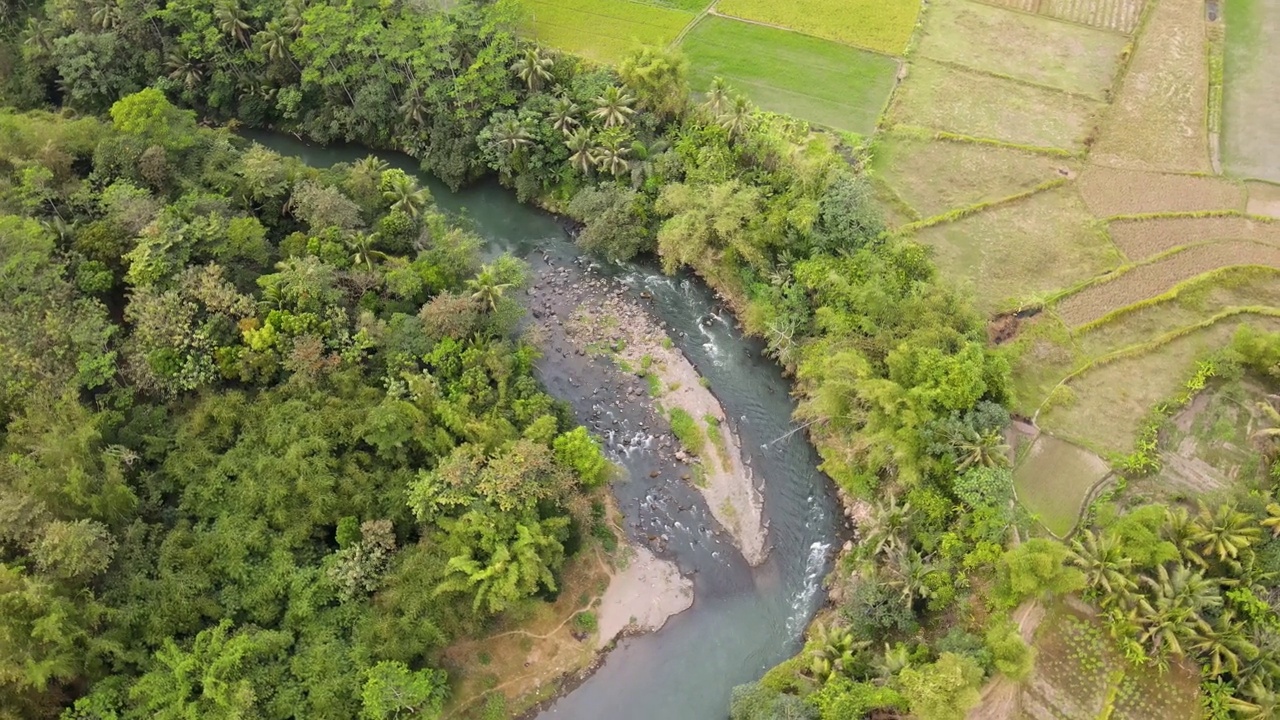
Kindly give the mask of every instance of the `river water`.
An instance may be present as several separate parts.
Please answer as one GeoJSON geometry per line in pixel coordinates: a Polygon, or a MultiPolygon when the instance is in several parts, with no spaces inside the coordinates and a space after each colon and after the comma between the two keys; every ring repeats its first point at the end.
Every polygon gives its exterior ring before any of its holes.
{"type": "MultiPolygon", "coordinates": [[[[835,538],[838,515],[829,480],[816,469],[819,459],[800,432],[778,441],[794,428],[789,385],[775,364],[762,357],[759,343],[740,335],[729,314],[705,285],[691,275],[666,276],[647,261],[611,264],[581,258],[570,237],[552,216],[516,202],[514,194],[492,183],[456,192],[419,171],[414,159],[398,153],[375,153],[390,164],[418,176],[442,210],[461,219],[486,241],[490,253],[506,251],[528,259],[536,272],[560,266],[614,278],[628,292],[652,296],[647,305],[707,381],[739,434],[744,454],[763,490],[771,551],[766,563],[751,569],[728,541],[711,530],[714,524],[700,495],[666,468],[659,468],[644,416],[622,409],[600,416],[602,387],[585,388],[583,369],[564,367],[548,352],[538,373],[550,392],[572,404],[581,421],[609,440],[609,454],[625,468],[629,477],[612,487],[634,540],[663,536],[664,555],[694,578],[694,607],[670,619],[659,632],[622,640],[592,677],[542,711],[539,717],[572,720],[713,720],[726,718],[731,687],[757,679],[766,669],[798,651],[801,634],[824,597],[820,585],[835,538]]],[[[279,134],[245,133],[249,138],[318,167],[357,160],[371,151],[359,146],[313,146],[279,134]]]]}

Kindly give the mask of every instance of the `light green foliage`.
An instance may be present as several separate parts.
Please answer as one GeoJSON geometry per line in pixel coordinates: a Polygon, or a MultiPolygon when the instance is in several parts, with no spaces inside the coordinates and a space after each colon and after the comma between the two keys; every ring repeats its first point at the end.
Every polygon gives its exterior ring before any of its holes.
{"type": "Polygon", "coordinates": [[[155,88],[148,88],[123,98],[111,106],[110,115],[115,127],[122,132],[139,138],[150,144],[156,144],[168,150],[182,150],[195,142],[195,112],[174,107],[161,91],[155,88]]]}
{"type": "Polygon", "coordinates": [[[426,720],[438,718],[448,693],[447,678],[444,671],[431,669],[412,671],[401,662],[383,661],[368,670],[362,693],[362,717],[371,720],[396,720],[402,718],[419,718],[426,720]]]}
{"type": "Polygon", "coordinates": [[[579,192],[568,206],[568,213],[586,224],[576,240],[584,248],[614,260],[628,260],[638,253],[652,248],[653,236],[647,222],[647,209],[649,205],[645,197],[631,189],[613,185],[605,185],[600,187],[588,187],[579,192]]]}
{"type": "Polygon", "coordinates": [[[587,487],[597,486],[608,479],[610,472],[610,466],[599,445],[590,435],[584,427],[578,427],[555,438],[553,445],[557,462],[573,470],[587,487]]]}
{"type": "Polygon", "coordinates": [[[1006,468],[993,468],[978,466],[967,470],[956,478],[953,488],[957,497],[971,508],[1005,508],[1013,497],[1013,484],[1011,471],[1006,468]]]}
{"type": "Polygon", "coordinates": [[[997,566],[997,585],[993,600],[998,606],[1012,608],[1023,600],[1031,598],[1046,599],[1083,589],[1085,581],[1084,574],[1066,563],[1068,551],[1064,545],[1044,538],[1033,538],[1007,551],[997,566]]]}
{"type": "Polygon", "coordinates": [[[969,710],[979,702],[979,688],[983,675],[981,668],[970,658],[945,651],[936,662],[919,667],[908,667],[898,675],[898,684],[902,695],[907,698],[912,714],[921,720],[963,720],[969,710]]]}
{"type": "Polygon", "coordinates": [[[986,649],[990,653],[995,671],[1013,680],[1021,682],[1029,677],[1033,668],[1036,655],[1035,650],[1024,642],[1019,633],[1018,626],[1009,620],[993,624],[986,633],[986,649]]]}
{"type": "Polygon", "coordinates": [[[695,455],[699,455],[703,452],[706,442],[706,437],[700,425],[688,412],[681,408],[672,408],[669,413],[670,422],[672,431],[685,450],[695,455]]]}
{"type": "Polygon", "coordinates": [[[843,720],[847,718],[859,718],[874,710],[906,711],[907,701],[899,691],[891,687],[881,686],[863,682],[857,682],[843,676],[836,675],[831,677],[815,692],[806,699],[807,703],[817,709],[820,720],[843,720]]]}

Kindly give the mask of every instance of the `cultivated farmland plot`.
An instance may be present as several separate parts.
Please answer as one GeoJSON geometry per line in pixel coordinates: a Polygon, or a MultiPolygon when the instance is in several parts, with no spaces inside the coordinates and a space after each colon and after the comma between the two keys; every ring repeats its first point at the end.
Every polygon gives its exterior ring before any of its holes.
{"type": "Polygon", "coordinates": [[[1091,212],[1100,217],[1148,213],[1244,210],[1246,200],[1244,188],[1237,183],[1217,177],[1163,173],[1154,173],[1097,166],[1091,166],[1084,171],[1079,179],[1080,192],[1091,212]]]}
{"type": "Polygon", "coordinates": [[[991,4],[1112,31],[1124,34],[1131,34],[1135,31],[1140,20],[1144,4],[1143,0],[981,0],[991,4]]]}
{"type": "Polygon", "coordinates": [[[604,63],[616,62],[635,46],[643,44],[666,46],[696,17],[692,12],[625,0],[520,0],[526,11],[525,32],[535,39],[554,47],[604,63]]]}
{"type": "Polygon", "coordinates": [[[871,133],[893,87],[898,61],[888,57],[801,34],[710,15],[697,24],[683,40],[682,48],[690,62],[692,87],[696,90],[705,90],[715,76],[721,77],[764,109],[792,115],[832,128],[866,134],[871,133]]]}
{"type": "Polygon", "coordinates": [[[900,55],[904,50],[916,23],[920,8],[920,0],[791,0],[785,3],[774,0],[720,0],[716,6],[716,11],[723,14],[779,26],[812,35],[893,55],[900,55]]]}
{"type": "Polygon", "coordinates": [[[1111,312],[1172,290],[1178,284],[1202,274],[1227,267],[1251,265],[1280,268],[1280,248],[1244,241],[1224,241],[1193,246],[1146,264],[1140,265],[1118,275],[1115,279],[1092,285],[1059,301],[1056,306],[1056,312],[1068,326],[1077,327],[1100,319],[1111,312]]]}
{"type": "Polygon", "coordinates": [[[1226,40],[1224,63],[1222,161],[1226,171],[1241,176],[1280,181],[1280,76],[1276,71],[1280,58],[1280,2],[1264,0],[1232,0],[1225,4],[1226,40]]]}
{"type": "Polygon", "coordinates": [[[1207,119],[1208,77],[1203,0],[1156,0],[1146,27],[1136,41],[1136,50],[1126,76],[1091,151],[1091,159],[1098,164],[1135,169],[1182,172],[1212,172],[1208,151],[1207,119]]]}
{"type": "Polygon", "coordinates": [[[1113,241],[1121,252],[1131,261],[1138,261],[1180,246],[1216,240],[1239,239],[1280,246],[1280,224],[1243,217],[1226,217],[1184,218],[1158,218],[1143,220],[1123,220],[1110,223],[1109,230],[1113,241]]]}
{"type": "Polygon", "coordinates": [[[1116,34],[965,0],[938,0],[931,4],[925,23],[925,31],[916,49],[920,56],[936,60],[956,63],[974,69],[1015,78],[1047,87],[1086,95],[1104,101],[1106,91],[1111,85],[1126,39],[1116,34]]]}

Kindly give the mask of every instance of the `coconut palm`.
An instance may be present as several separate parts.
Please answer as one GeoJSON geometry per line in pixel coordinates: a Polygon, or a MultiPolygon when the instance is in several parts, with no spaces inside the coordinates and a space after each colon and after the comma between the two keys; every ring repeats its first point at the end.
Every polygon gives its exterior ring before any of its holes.
{"type": "Polygon", "coordinates": [[[875,505],[867,521],[858,528],[862,538],[861,551],[868,556],[873,557],[885,554],[890,554],[902,548],[905,544],[905,538],[913,517],[913,510],[909,501],[899,504],[896,495],[890,492],[883,501],[875,505]]]}
{"type": "Polygon", "coordinates": [[[593,149],[592,156],[597,168],[616,177],[626,172],[629,167],[629,156],[631,152],[631,148],[622,137],[612,136],[602,138],[600,144],[593,149]]]}
{"type": "Polygon", "coordinates": [[[1267,401],[1257,403],[1258,407],[1269,426],[1261,428],[1250,435],[1251,439],[1260,444],[1268,454],[1273,451],[1276,443],[1280,438],[1280,412],[1272,402],[1276,396],[1269,396],[1267,401]]]}
{"type": "Polygon", "coordinates": [[[427,117],[427,107],[425,102],[421,96],[416,85],[414,85],[405,93],[404,98],[399,108],[402,115],[406,121],[414,125],[425,125],[427,117]]]}
{"type": "Polygon", "coordinates": [[[904,669],[910,666],[910,651],[906,644],[900,642],[891,647],[885,642],[883,654],[873,659],[872,665],[876,675],[876,681],[881,684],[889,683],[904,669]]]}
{"type": "Polygon", "coordinates": [[[501,149],[509,154],[513,154],[517,151],[532,144],[533,137],[522,123],[514,118],[508,118],[495,125],[492,132],[493,142],[501,149]]]}
{"type": "Polygon", "coordinates": [[[368,270],[373,271],[373,258],[385,259],[387,255],[373,248],[378,238],[376,234],[361,232],[356,232],[344,239],[344,243],[351,252],[351,261],[354,266],[364,265],[368,270]]]}
{"type": "Polygon", "coordinates": [[[730,136],[737,137],[744,133],[750,128],[755,110],[749,99],[742,95],[736,95],[727,109],[717,117],[717,121],[720,126],[729,132],[730,136]]]}
{"type": "Polygon", "coordinates": [[[1176,506],[1166,510],[1166,517],[1161,529],[1161,536],[1177,548],[1183,559],[1201,566],[1205,566],[1205,561],[1196,548],[1195,537],[1200,531],[1195,519],[1191,517],[1186,508],[1181,506],[1176,506]]]}
{"type": "Polygon", "coordinates": [[[834,674],[849,675],[854,672],[857,661],[857,656],[869,646],[869,641],[855,641],[853,634],[848,628],[839,628],[821,623],[816,623],[813,628],[807,645],[811,672],[815,678],[825,681],[834,674]]]}
{"type": "Polygon", "coordinates": [[[1196,520],[1197,531],[1192,538],[1195,543],[1199,545],[1201,554],[1205,556],[1211,555],[1224,562],[1237,560],[1240,552],[1255,543],[1261,537],[1261,531],[1248,514],[1240,511],[1233,506],[1222,504],[1215,512],[1211,512],[1203,504],[1196,520]]]}
{"type": "Polygon", "coordinates": [[[580,109],[578,105],[569,98],[564,96],[558,96],[553,101],[547,118],[555,129],[568,136],[580,125],[577,115],[580,109]]]}
{"type": "Polygon", "coordinates": [[[397,174],[391,176],[389,185],[383,192],[383,196],[390,204],[390,210],[403,212],[416,218],[429,201],[430,197],[426,190],[419,188],[416,181],[406,175],[397,174]]]}
{"type": "Polygon", "coordinates": [[[276,62],[286,59],[293,61],[288,51],[290,40],[282,25],[278,22],[269,22],[265,29],[254,35],[254,41],[268,60],[276,62]]]}
{"type": "Polygon", "coordinates": [[[714,118],[718,118],[730,109],[731,103],[731,94],[730,89],[723,77],[714,77],[705,96],[705,100],[701,107],[707,111],[714,118]]]}
{"type": "Polygon", "coordinates": [[[525,82],[530,92],[535,92],[539,90],[544,82],[551,79],[551,69],[554,64],[553,58],[545,56],[539,47],[534,46],[526,49],[522,57],[512,64],[511,68],[521,80],[525,82]]]}
{"type": "Polygon", "coordinates": [[[471,298],[487,307],[492,311],[496,311],[497,302],[501,299],[504,293],[512,284],[500,282],[495,268],[491,265],[485,264],[477,276],[467,281],[468,289],[472,291],[471,298]]]}
{"type": "Polygon", "coordinates": [[[638,189],[653,175],[656,169],[656,159],[669,149],[670,145],[666,140],[658,139],[647,146],[637,142],[633,144],[633,150],[636,154],[635,158],[631,161],[630,166],[633,188],[638,189]]]}
{"type": "Polygon", "coordinates": [[[926,599],[932,596],[934,590],[928,582],[936,569],[931,563],[916,550],[903,548],[891,555],[888,577],[883,584],[899,591],[906,606],[913,606],[918,599],[926,599]]]}
{"type": "Polygon", "coordinates": [[[581,128],[576,131],[566,140],[565,144],[571,153],[569,160],[571,167],[584,175],[588,174],[594,166],[594,159],[593,155],[594,141],[591,131],[587,128],[581,128]]]}
{"type": "Polygon", "coordinates": [[[352,166],[353,173],[359,174],[376,181],[381,177],[381,174],[389,168],[389,164],[378,156],[370,154],[354,162],[352,166]]]}
{"type": "Polygon", "coordinates": [[[1248,639],[1242,622],[1236,620],[1232,611],[1226,610],[1213,624],[1208,632],[1203,632],[1192,646],[1209,672],[1216,677],[1228,672],[1238,674],[1244,661],[1252,659],[1259,654],[1259,648],[1248,639]]]}
{"type": "Polygon", "coordinates": [[[1260,521],[1261,526],[1267,528],[1271,531],[1273,537],[1280,537],[1280,503],[1273,502],[1266,504],[1266,509],[1267,516],[1260,521]]]}
{"type": "Polygon", "coordinates": [[[1085,529],[1073,540],[1069,562],[1085,574],[1087,585],[1100,600],[1104,608],[1137,589],[1137,584],[1130,577],[1133,564],[1132,559],[1124,554],[1119,542],[1110,534],[1097,535],[1091,529],[1085,529]]]}
{"type": "Polygon", "coordinates": [[[248,21],[248,15],[240,6],[238,0],[223,0],[215,8],[215,16],[220,30],[233,39],[248,47],[251,27],[248,21]]]}
{"type": "Polygon", "coordinates": [[[617,86],[610,86],[599,96],[595,100],[596,108],[591,111],[591,116],[601,120],[606,128],[627,125],[636,111],[630,106],[635,103],[635,98],[617,86]]]}
{"type": "Polygon", "coordinates": [[[168,78],[180,82],[189,90],[193,89],[201,84],[204,78],[203,71],[201,64],[180,51],[170,51],[166,59],[166,67],[169,71],[168,78]]]}
{"type": "Polygon", "coordinates": [[[117,27],[121,18],[121,8],[118,0],[101,0],[93,10],[91,14],[91,20],[95,27],[103,31],[109,31],[117,27]]]}
{"type": "Polygon", "coordinates": [[[993,430],[981,433],[968,425],[963,425],[950,440],[958,459],[957,471],[963,472],[971,467],[983,467],[992,468],[1009,466],[1008,454],[1010,449],[999,431],[993,430]]]}
{"type": "Polygon", "coordinates": [[[1280,715],[1280,696],[1265,683],[1256,677],[1247,682],[1241,683],[1239,689],[1228,701],[1228,705],[1235,717],[1245,720],[1272,720],[1280,715]]]}

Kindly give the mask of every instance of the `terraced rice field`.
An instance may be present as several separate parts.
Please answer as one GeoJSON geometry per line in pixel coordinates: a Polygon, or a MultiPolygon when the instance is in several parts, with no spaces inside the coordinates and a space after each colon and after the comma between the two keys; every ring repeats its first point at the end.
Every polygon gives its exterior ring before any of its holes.
{"type": "Polygon", "coordinates": [[[1058,19],[1124,34],[1132,34],[1137,28],[1144,5],[1143,0],[982,0],[995,5],[1017,9],[1025,12],[1039,14],[1058,19]]]}
{"type": "Polygon", "coordinates": [[[1244,241],[1226,241],[1189,247],[1150,263],[1137,266],[1107,281],[1092,285],[1059,301],[1055,309],[1056,314],[1070,327],[1078,327],[1099,320],[1111,312],[1172,290],[1178,284],[1205,273],[1227,267],[1252,265],[1280,268],[1280,248],[1244,241]]]}
{"type": "Polygon", "coordinates": [[[1096,166],[1091,166],[1082,173],[1078,182],[1081,195],[1092,213],[1100,217],[1149,213],[1233,210],[1241,211],[1245,210],[1246,196],[1242,185],[1218,177],[1162,173],[1153,173],[1096,166]]]}
{"type": "Polygon", "coordinates": [[[1126,39],[1115,34],[964,0],[934,0],[926,17],[925,30],[915,50],[920,56],[1021,80],[1102,100],[1112,83],[1126,39]]]}
{"type": "Polygon", "coordinates": [[[1066,537],[1076,525],[1084,500],[1092,488],[1111,472],[1107,463],[1093,453],[1048,435],[1041,435],[1035,440],[1027,454],[1014,471],[1014,483],[1018,500],[1029,511],[1039,517],[1041,523],[1058,537],[1066,537]]]}
{"type": "Polygon", "coordinates": [[[827,39],[893,55],[901,55],[914,29],[920,9],[920,0],[791,0],[785,3],[774,0],[722,0],[716,4],[716,11],[725,15],[771,24],[827,39]]]}
{"type": "Polygon", "coordinates": [[[804,35],[710,15],[697,24],[684,39],[682,47],[690,62],[692,86],[697,90],[705,89],[716,75],[722,77],[764,109],[793,115],[824,126],[866,134],[872,131],[893,87],[898,62],[892,58],[804,35]]]}
{"type": "Polygon", "coordinates": [[[1203,0],[1153,0],[1155,4],[1143,33],[1137,38],[1135,54],[1091,152],[1091,160],[1098,164],[1135,169],[1180,172],[1212,172],[1208,151],[1207,118],[1208,77],[1203,0]]]}
{"type": "Polygon", "coordinates": [[[1259,178],[1280,182],[1280,76],[1275,72],[1280,59],[1280,3],[1267,0],[1232,0],[1225,3],[1226,42],[1224,56],[1222,162],[1227,171],[1238,176],[1259,178]]]}
{"type": "Polygon", "coordinates": [[[953,222],[934,226],[917,232],[916,239],[934,249],[934,258],[942,273],[973,293],[978,308],[985,313],[1016,307],[1025,302],[1035,301],[1056,290],[1077,284],[1117,266],[1120,257],[1069,186],[1038,193],[1018,202],[997,206],[953,222]]]}
{"type": "Polygon", "coordinates": [[[542,43],[604,63],[618,62],[630,49],[642,44],[664,46],[670,44],[695,17],[693,12],[626,0],[519,0],[526,11],[523,31],[542,43]]]}
{"type": "Polygon", "coordinates": [[[1239,239],[1280,246],[1280,223],[1267,222],[1246,217],[1234,216],[1230,217],[1184,218],[1158,218],[1143,220],[1124,220],[1110,222],[1109,229],[1113,241],[1121,252],[1132,261],[1139,261],[1180,246],[1216,240],[1239,239]]]}
{"type": "Polygon", "coordinates": [[[891,123],[921,126],[971,136],[1036,147],[1080,150],[1103,106],[1098,102],[1052,90],[921,59],[911,64],[909,74],[899,87],[889,112],[891,123]]]}
{"type": "Polygon", "coordinates": [[[919,216],[927,217],[941,214],[949,210],[995,200],[1026,191],[1071,171],[1073,166],[1070,160],[1007,148],[972,143],[925,139],[891,134],[879,135],[873,153],[872,171],[890,186],[919,216]]]}

